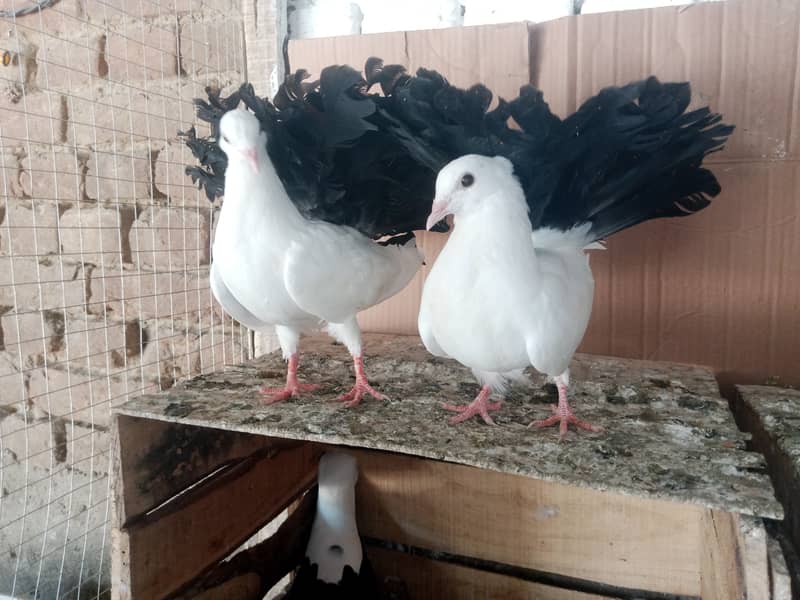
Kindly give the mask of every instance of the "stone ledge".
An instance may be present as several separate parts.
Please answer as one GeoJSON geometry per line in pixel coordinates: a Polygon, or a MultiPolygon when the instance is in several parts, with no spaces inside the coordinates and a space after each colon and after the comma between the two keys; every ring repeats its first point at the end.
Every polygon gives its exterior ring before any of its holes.
{"type": "Polygon", "coordinates": [[[347,410],[333,400],[353,383],[352,365],[346,350],[324,338],[303,341],[300,379],[322,383],[318,393],[271,406],[263,405],[257,390],[260,385],[282,385],[285,367],[279,353],[183,383],[163,394],[142,396],[116,409],[119,414],[233,431],[398,452],[600,490],[694,504],[763,517],[782,518],[783,511],[775,499],[762,456],[744,449],[748,436],[739,431],[710,371],[702,367],[580,355],[575,356],[572,367],[574,406],[582,417],[607,428],[604,434],[570,433],[567,443],[559,443],[555,430],[533,431],[526,427],[531,420],[547,415],[556,394],[538,374],[512,389],[502,410],[496,415],[497,428],[473,421],[457,426],[449,426],[441,401],[462,403],[473,398],[478,387],[468,370],[453,362],[429,356],[417,338],[374,335],[365,336],[367,367],[372,383],[391,398],[387,401],[365,400],[359,407],[347,410]]]}

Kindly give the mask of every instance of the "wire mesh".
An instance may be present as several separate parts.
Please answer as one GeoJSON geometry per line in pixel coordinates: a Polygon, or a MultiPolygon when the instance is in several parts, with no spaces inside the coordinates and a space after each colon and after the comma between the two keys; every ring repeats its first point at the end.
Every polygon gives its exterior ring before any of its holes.
{"type": "Polygon", "coordinates": [[[23,598],[101,598],[109,593],[109,409],[134,395],[162,390],[184,378],[245,360],[252,352],[249,334],[214,304],[208,283],[210,243],[217,210],[191,184],[182,169],[193,160],[175,134],[195,122],[191,101],[208,86],[230,89],[244,78],[244,44],[239,3],[232,0],[5,0],[0,3],[0,355],[0,594],[23,598]]]}

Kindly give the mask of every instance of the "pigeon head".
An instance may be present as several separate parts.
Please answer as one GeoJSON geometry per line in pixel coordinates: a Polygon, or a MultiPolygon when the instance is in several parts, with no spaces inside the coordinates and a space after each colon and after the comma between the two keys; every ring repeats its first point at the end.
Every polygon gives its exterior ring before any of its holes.
{"type": "Polygon", "coordinates": [[[437,177],[436,184],[436,195],[425,228],[430,229],[448,215],[466,214],[480,207],[482,200],[518,182],[513,173],[513,165],[508,159],[498,156],[494,157],[472,154],[455,159],[442,168],[437,177]]]}
{"type": "Polygon", "coordinates": [[[259,147],[265,147],[266,141],[266,134],[261,131],[258,119],[249,111],[242,109],[235,109],[225,113],[220,121],[220,135],[219,144],[230,160],[243,159],[252,167],[255,173],[259,172],[258,155],[259,147]]]}

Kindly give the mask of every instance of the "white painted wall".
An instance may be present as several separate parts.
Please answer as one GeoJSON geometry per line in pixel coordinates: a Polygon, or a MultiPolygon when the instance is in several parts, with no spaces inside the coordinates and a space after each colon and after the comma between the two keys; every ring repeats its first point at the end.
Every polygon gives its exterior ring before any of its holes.
{"type": "Polygon", "coordinates": [[[723,1],[721,0],[584,0],[580,10],[581,14],[640,9],[668,6],[688,5],[711,1],[723,1]]]}
{"type": "Polygon", "coordinates": [[[401,31],[521,21],[540,22],[574,14],[577,10],[582,13],[591,13],[694,3],[713,0],[582,0],[482,0],[404,0],[400,1],[378,0],[288,0],[288,21],[291,38],[306,38],[393,31],[401,31]]]}

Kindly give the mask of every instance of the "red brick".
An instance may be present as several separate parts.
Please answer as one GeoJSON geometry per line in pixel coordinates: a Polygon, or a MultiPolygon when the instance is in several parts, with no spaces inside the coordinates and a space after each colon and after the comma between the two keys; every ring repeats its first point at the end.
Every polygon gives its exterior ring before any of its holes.
{"type": "Polygon", "coordinates": [[[157,208],[153,207],[142,212],[131,228],[130,236],[133,260],[134,264],[140,267],[161,269],[182,269],[187,266],[194,268],[209,264],[209,232],[208,209],[202,210],[195,208],[157,208]]]}
{"type": "Polygon", "coordinates": [[[240,20],[224,20],[202,21],[189,17],[183,17],[180,22],[180,35],[181,65],[185,72],[191,76],[201,78],[216,73],[242,70],[244,61],[244,41],[240,20]]]}
{"type": "Polygon", "coordinates": [[[127,20],[108,30],[105,46],[105,58],[108,68],[108,76],[110,80],[126,82],[140,80],[169,78],[179,75],[177,63],[177,36],[174,24],[164,23],[152,23],[127,20]]]}

